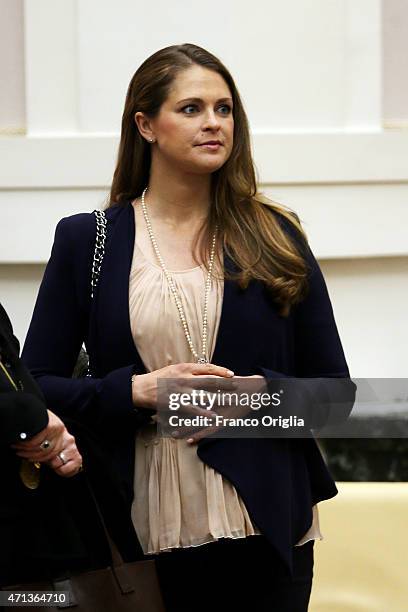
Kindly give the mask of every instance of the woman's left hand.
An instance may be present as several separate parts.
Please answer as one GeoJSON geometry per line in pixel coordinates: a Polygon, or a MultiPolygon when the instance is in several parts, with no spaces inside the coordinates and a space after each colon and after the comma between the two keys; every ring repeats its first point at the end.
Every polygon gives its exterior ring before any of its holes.
{"type": "Polygon", "coordinates": [[[63,436],[63,450],[46,463],[50,467],[60,476],[67,477],[72,477],[82,471],[82,457],[76,445],[75,438],[66,429],[63,436]]]}
{"type": "MultiPolygon", "coordinates": [[[[177,432],[176,438],[184,438],[188,435],[187,443],[190,445],[197,444],[198,441],[224,428],[222,425],[217,426],[209,426],[197,431],[197,427],[193,428],[194,433],[191,433],[192,429],[185,427],[180,427],[176,430],[177,432]]],[[[241,381],[259,379],[259,388],[257,392],[265,391],[266,379],[260,375],[252,375],[250,376],[236,376],[231,380],[241,381]]],[[[237,411],[237,407],[233,407],[234,412],[229,415],[224,414],[224,416],[238,417],[237,411]]],[[[218,408],[214,408],[216,413],[221,415],[224,410],[218,408]]],[[[250,409],[246,406],[243,413],[247,414],[250,409]]],[[[254,386],[251,382],[250,387],[251,392],[254,392],[254,386]]]]}

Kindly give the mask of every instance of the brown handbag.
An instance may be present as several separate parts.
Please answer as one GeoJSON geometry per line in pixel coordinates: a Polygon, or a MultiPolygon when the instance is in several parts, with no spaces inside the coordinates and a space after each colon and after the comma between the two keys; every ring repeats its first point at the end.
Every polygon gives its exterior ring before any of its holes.
{"type": "Polygon", "coordinates": [[[21,595],[20,601],[12,606],[5,605],[2,609],[7,610],[15,609],[16,605],[22,606],[24,602],[29,603],[29,592],[31,598],[35,592],[38,597],[35,610],[43,612],[62,610],[68,608],[82,612],[164,612],[165,608],[162,600],[153,560],[149,560],[112,566],[107,568],[74,575],[66,580],[51,582],[39,582],[15,585],[1,588],[5,591],[11,591],[14,595],[13,602],[17,601],[17,594],[21,595]],[[41,597],[42,592],[50,604],[42,606],[45,601],[41,597]]]}
{"type": "Polygon", "coordinates": [[[74,611],[85,612],[166,612],[161,593],[154,559],[124,563],[119,551],[107,531],[98,503],[93,495],[111,551],[112,559],[112,564],[106,568],[75,574],[61,580],[35,582],[1,587],[1,591],[8,591],[17,595],[14,599],[14,606],[8,606],[4,598],[9,596],[3,593],[2,609],[8,610],[30,602],[28,593],[38,594],[35,606],[36,611],[47,612],[70,608],[74,611]],[[41,593],[47,594],[47,599],[38,598],[41,593]],[[17,604],[17,598],[20,593],[20,598],[17,604]],[[47,601],[47,605],[42,606],[47,601]]]}

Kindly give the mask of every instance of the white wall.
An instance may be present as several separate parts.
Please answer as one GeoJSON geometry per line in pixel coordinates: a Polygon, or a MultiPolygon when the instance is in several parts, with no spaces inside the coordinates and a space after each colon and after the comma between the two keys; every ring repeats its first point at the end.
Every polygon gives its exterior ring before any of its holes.
{"type": "Polygon", "coordinates": [[[15,336],[20,340],[21,346],[24,340],[34,305],[39,285],[44,271],[45,265],[32,264],[14,265],[2,264],[0,267],[0,301],[12,319],[15,336]]]}
{"type": "Polygon", "coordinates": [[[253,128],[262,130],[340,127],[358,125],[377,127],[380,116],[380,73],[376,69],[380,60],[380,0],[286,0],[257,0],[250,8],[245,0],[208,1],[200,8],[187,10],[182,0],[169,3],[163,0],[141,5],[133,0],[121,0],[114,3],[92,0],[26,0],[27,93],[30,99],[30,134],[53,133],[57,130],[73,132],[118,132],[124,95],[131,75],[143,59],[159,48],[175,43],[194,42],[209,48],[229,65],[243,94],[253,128]]]}
{"type": "MultiPolygon", "coordinates": [[[[314,250],[324,269],[350,368],[354,376],[406,376],[408,369],[405,357],[408,335],[406,307],[408,295],[408,242],[406,238],[408,182],[408,131],[403,129],[384,130],[383,100],[389,95],[390,80],[384,78],[384,54],[393,44],[391,17],[380,0],[259,0],[250,5],[242,0],[219,2],[210,0],[202,7],[161,0],[142,6],[132,0],[119,0],[114,3],[90,0],[24,0],[24,41],[19,48],[25,63],[15,63],[25,87],[12,93],[25,111],[27,136],[0,138],[0,208],[1,230],[0,253],[0,298],[11,310],[19,338],[24,337],[44,263],[49,255],[55,224],[62,216],[100,207],[110,184],[117,149],[120,120],[128,82],[140,62],[152,52],[171,43],[192,42],[203,45],[223,59],[235,77],[247,109],[252,130],[254,155],[262,188],[274,198],[299,212],[314,250]]],[[[10,31],[21,27],[13,12],[4,12],[10,31]]],[[[399,5],[399,19],[408,23],[408,5],[399,5]]],[[[8,129],[6,112],[0,121],[8,129]]],[[[0,75],[5,61],[0,59],[0,75]]]]}
{"type": "Polygon", "coordinates": [[[352,376],[363,378],[407,378],[407,356],[408,336],[407,313],[406,307],[408,295],[408,257],[385,257],[350,259],[324,260],[320,263],[328,285],[340,334],[352,376]]]}
{"type": "Polygon", "coordinates": [[[0,135],[24,133],[25,127],[25,100],[24,77],[24,41],[23,14],[23,0],[0,0],[0,89],[1,93],[0,100],[0,135]]]}
{"type": "Polygon", "coordinates": [[[407,17],[408,9],[406,0],[383,0],[383,73],[384,77],[383,106],[384,123],[389,127],[408,127],[408,79],[406,75],[406,70],[408,54],[408,21],[407,17]]]}

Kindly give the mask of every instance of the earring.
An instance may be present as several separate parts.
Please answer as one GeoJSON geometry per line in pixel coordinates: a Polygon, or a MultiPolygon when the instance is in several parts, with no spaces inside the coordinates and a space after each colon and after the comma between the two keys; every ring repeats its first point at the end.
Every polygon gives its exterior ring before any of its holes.
{"type": "Polygon", "coordinates": [[[152,143],[156,142],[155,141],[155,139],[153,138],[149,138],[149,142],[152,143]]]}

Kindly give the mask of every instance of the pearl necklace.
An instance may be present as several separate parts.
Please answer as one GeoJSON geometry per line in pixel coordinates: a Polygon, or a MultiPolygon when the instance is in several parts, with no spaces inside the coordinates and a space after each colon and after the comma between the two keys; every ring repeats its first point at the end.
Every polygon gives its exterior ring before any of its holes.
{"type": "Polygon", "coordinates": [[[145,201],[145,195],[147,191],[147,186],[143,192],[141,198],[141,204],[143,213],[146,223],[148,233],[154,250],[161,267],[167,279],[170,288],[174,297],[178,312],[185,336],[191,351],[197,363],[209,363],[207,356],[207,335],[208,313],[208,301],[211,284],[211,274],[214,262],[216,235],[218,227],[216,226],[213,236],[211,246],[210,258],[207,277],[205,286],[204,307],[202,329],[202,343],[201,356],[199,356],[193,345],[184,311],[178,292],[161,256],[156,240],[154,236],[151,223],[147,211],[145,201]]]}

